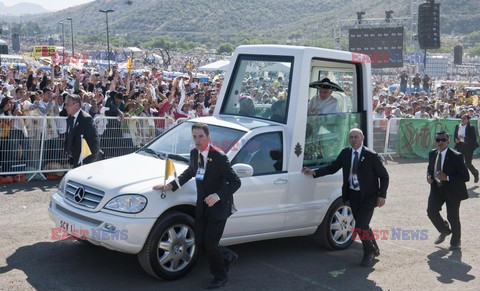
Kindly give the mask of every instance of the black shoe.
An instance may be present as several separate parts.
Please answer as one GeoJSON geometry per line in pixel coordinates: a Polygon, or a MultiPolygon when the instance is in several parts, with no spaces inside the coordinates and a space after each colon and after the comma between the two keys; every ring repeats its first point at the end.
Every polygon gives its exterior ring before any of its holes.
{"type": "Polygon", "coordinates": [[[225,266],[226,271],[228,272],[231,264],[235,262],[238,258],[238,254],[234,253],[233,254],[229,259],[226,259],[224,260],[225,266]]]}
{"type": "Polygon", "coordinates": [[[364,253],[363,257],[361,261],[361,265],[364,267],[368,267],[372,265],[373,261],[374,257],[375,259],[375,254],[373,253],[364,253]]]}
{"type": "Polygon", "coordinates": [[[449,250],[453,251],[454,250],[460,250],[461,248],[461,244],[460,242],[455,244],[450,244],[449,250]]]}
{"type": "Polygon", "coordinates": [[[434,244],[437,244],[435,245],[442,243],[448,235],[450,235],[452,233],[449,229],[449,231],[445,233],[440,233],[440,234],[434,242],[434,244]]]}
{"type": "Polygon", "coordinates": [[[226,278],[223,279],[215,278],[209,282],[204,285],[203,284],[203,288],[208,289],[213,289],[218,288],[226,284],[226,283],[228,279],[226,278]]]}
{"type": "Polygon", "coordinates": [[[478,183],[479,181],[479,175],[478,174],[474,176],[474,183],[478,183]]]}

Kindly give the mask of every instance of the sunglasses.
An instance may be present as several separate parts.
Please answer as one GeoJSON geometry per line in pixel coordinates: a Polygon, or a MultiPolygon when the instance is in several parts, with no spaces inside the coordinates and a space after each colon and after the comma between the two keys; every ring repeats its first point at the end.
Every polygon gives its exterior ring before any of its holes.
{"type": "Polygon", "coordinates": [[[438,143],[439,142],[445,142],[448,140],[445,138],[437,138],[434,140],[438,143]]]}

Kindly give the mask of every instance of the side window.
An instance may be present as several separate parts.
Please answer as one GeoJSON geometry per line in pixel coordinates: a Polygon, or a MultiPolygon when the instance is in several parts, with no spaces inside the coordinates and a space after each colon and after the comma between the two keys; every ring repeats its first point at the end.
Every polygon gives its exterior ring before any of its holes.
{"type": "Polygon", "coordinates": [[[311,63],[311,73],[309,87],[309,98],[307,116],[306,135],[304,157],[304,165],[309,166],[316,166],[330,163],[331,161],[335,160],[341,149],[349,145],[348,134],[349,130],[354,127],[361,128],[362,112],[360,112],[360,105],[359,97],[356,93],[356,68],[354,64],[342,63],[313,59],[311,63]]]}
{"type": "Polygon", "coordinates": [[[254,175],[260,175],[281,172],[283,167],[283,141],[281,132],[274,132],[270,133],[260,134],[250,139],[234,158],[232,164],[242,163],[251,165],[254,171],[254,175]]]}

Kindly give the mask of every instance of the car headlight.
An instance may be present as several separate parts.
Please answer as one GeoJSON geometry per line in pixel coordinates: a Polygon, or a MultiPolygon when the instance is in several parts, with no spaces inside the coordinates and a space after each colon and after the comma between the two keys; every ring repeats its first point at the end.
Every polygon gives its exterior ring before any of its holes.
{"type": "Polygon", "coordinates": [[[146,197],[141,195],[133,194],[124,195],[118,196],[109,201],[104,208],[115,211],[127,213],[138,213],[142,211],[146,206],[148,201],[146,197]]]}
{"type": "Polygon", "coordinates": [[[58,188],[61,193],[64,197],[65,194],[65,190],[66,182],[65,174],[64,176],[60,182],[58,188]]]}

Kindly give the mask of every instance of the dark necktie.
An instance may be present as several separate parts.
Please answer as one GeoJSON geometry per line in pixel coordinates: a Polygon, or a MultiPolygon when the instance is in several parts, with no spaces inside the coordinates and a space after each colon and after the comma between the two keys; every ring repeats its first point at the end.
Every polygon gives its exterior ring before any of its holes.
{"type": "Polygon", "coordinates": [[[73,126],[73,122],[74,118],[73,116],[68,116],[67,119],[67,133],[68,133],[72,130],[73,126]]]}
{"type": "Polygon", "coordinates": [[[358,166],[358,152],[356,151],[354,151],[354,156],[352,168],[352,174],[357,174],[358,166]]]}
{"type": "Polygon", "coordinates": [[[442,155],[440,151],[437,156],[437,162],[436,169],[437,173],[442,171],[441,162],[442,164],[442,155]]]}
{"type": "Polygon", "coordinates": [[[442,186],[442,182],[440,181],[438,177],[438,173],[442,171],[442,155],[440,151],[437,156],[436,167],[434,175],[435,177],[435,181],[438,187],[440,187],[442,186]]]}
{"type": "Polygon", "coordinates": [[[199,151],[199,157],[198,159],[199,163],[199,167],[202,167],[203,169],[204,165],[204,160],[203,156],[199,151]]]}
{"type": "Polygon", "coordinates": [[[357,188],[359,184],[358,183],[358,179],[353,177],[353,175],[355,175],[357,174],[358,166],[358,152],[356,151],[354,151],[354,156],[352,168],[352,185],[355,188],[357,188]]]}

